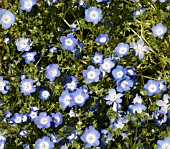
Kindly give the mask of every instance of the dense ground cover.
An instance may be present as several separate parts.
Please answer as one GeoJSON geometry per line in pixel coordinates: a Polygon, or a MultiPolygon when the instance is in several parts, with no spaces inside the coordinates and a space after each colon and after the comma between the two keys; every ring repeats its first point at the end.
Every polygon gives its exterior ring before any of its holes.
{"type": "Polygon", "coordinates": [[[7,0],[2,0],[0,12],[0,106],[0,149],[18,149],[22,148],[27,149],[50,149],[55,148],[68,149],[98,148],[105,149],[148,149],[152,148],[165,149],[170,149],[170,93],[169,91],[170,83],[170,1],[166,0],[80,0],[7,0]]]}

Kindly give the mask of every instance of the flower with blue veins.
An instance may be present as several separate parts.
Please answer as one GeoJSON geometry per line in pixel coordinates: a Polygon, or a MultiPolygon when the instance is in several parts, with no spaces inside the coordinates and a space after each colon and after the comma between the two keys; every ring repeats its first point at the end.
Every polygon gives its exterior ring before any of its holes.
{"type": "Polygon", "coordinates": [[[25,95],[29,95],[34,92],[36,91],[36,89],[33,84],[34,82],[34,80],[30,78],[28,79],[23,79],[21,82],[20,88],[21,92],[25,94],[25,95]]]}
{"type": "Polygon", "coordinates": [[[38,115],[38,109],[32,108],[30,108],[30,110],[28,114],[28,118],[29,117],[31,121],[35,121],[34,120],[38,115]]]}
{"type": "Polygon", "coordinates": [[[101,54],[97,52],[96,51],[92,57],[91,57],[95,65],[98,64],[102,64],[103,62],[103,54],[101,54]]]}
{"type": "Polygon", "coordinates": [[[71,93],[70,93],[66,90],[65,92],[64,90],[59,98],[59,102],[61,105],[63,110],[64,110],[68,107],[72,107],[74,104],[71,103],[72,97],[71,98],[71,93]]]}
{"type": "Polygon", "coordinates": [[[120,42],[116,47],[114,50],[115,53],[116,51],[117,56],[120,58],[127,55],[129,52],[129,45],[122,42],[120,42]]]}
{"type": "Polygon", "coordinates": [[[20,0],[20,9],[22,10],[26,10],[24,11],[30,12],[31,11],[33,6],[37,3],[37,0],[20,0]]]}
{"type": "Polygon", "coordinates": [[[58,125],[61,125],[63,121],[62,114],[59,112],[55,113],[51,113],[52,121],[52,125],[54,125],[54,127],[58,127],[58,125]]]}
{"type": "Polygon", "coordinates": [[[85,79],[87,83],[98,82],[99,81],[100,71],[99,69],[95,69],[95,67],[91,65],[89,66],[88,66],[87,70],[84,70],[83,72],[83,76],[85,79]]]}
{"type": "Polygon", "coordinates": [[[18,136],[24,136],[28,135],[28,131],[24,129],[22,131],[21,129],[18,133],[18,136]]]}
{"type": "Polygon", "coordinates": [[[21,56],[25,59],[25,63],[28,64],[31,62],[35,62],[35,55],[38,53],[36,52],[27,52],[25,53],[21,56]]]}
{"type": "Polygon", "coordinates": [[[93,146],[98,146],[100,142],[99,143],[100,133],[99,134],[98,130],[95,129],[94,126],[90,125],[89,128],[86,128],[85,133],[80,137],[83,142],[85,143],[85,147],[88,148],[92,147],[93,146]]]}
{"type": "Polygon", "coordinates": [[[107,100],[106,104],[109,105],[113,104],[113,102],[119,103],[123,102],[122,101],[121,97],[123,97],[123,94],[119,93],[117,94],[115,89],[110,89],[109,92],[109,94],[105,96],[105,100],[107,100]]]}
{"type": "Polygon", "coordinates": [[[32,46],[33,42],[31,42],[31,40],[29,38],[25,37],[21,37],[15,41],[15,45],[17,46],[17,50],[20,51],[29,51],[30,50],[30,46],[32,46]]]}
{"type": "Polygon", "coordinates": [[[54,144],[50,139],[50,137],[45,136],[41,139],[37,139],[35,143],[35,148],[33,149],[53,149],[54,148],[54,144]]]}
{"type": "Polygon", "coordinates": [[[34,121],[39,129],[44,128],[50,128],[52,120],[51,116],[48,116],[46,112],[40,112],[40,113],[34,120],[34,121]]]}
{"type": "Polygon", "coordinates": [[[140,8],[138,8],[133,12],[133,16],[136,18],[137,18],[143,14],[146,10],[146,8],[138,7],[140,8]]]}
{"type": "Polygon", "coordinates": [[[101,9],[94,6],[91,6],[91,7],[85,10],[85,18],[87,22],[92,22],[93,24],[97,24],[102,18],[102,10],[101,9]]]}
{"type": "Polygon", "coordinates": [[[121,79],[126,76],[127,72],[126,69],[119,65],[117,65],[115,69],[112,70],[112,75],[114,79],[115,81],[116,79],[116,81],[121,79]]]}
{"type": "Polygon", "coordinates": [[[22,122],[22,114],[16,113],[15,113],[11,119],[11,121],[15,124],[21,124],[22,122]]]}
{"type": "Polygon", "coordinates": [[[137,56],[138,55],[140,60],[142,60],[144,57],[145,53],[143,52],[147,52],[151,50],[150,49],[148,46],[144,46],[144,41],[141,39],[140,38],[137,42],[137,45],[135,42],[131,42],[130,44],[130,48],[131,46],[133,48],[133,52],[134,56],[137,56]]]}
{"type": "Polygon", "coordinates": [[[70,81],[66,83],[65,82],[64,88],[67,90],[74,91],[77,87],[77,86],[79,83],[76,78],[77,77],[75,77],[72,75],[70,76],[71,80],[72,81],[70,81]]]}
{"type": "Polygon", "coordinates": [[[42,100],[47,100],[50,96],[50,92],[47,90],[43,89],[41,90],[40,90],[39,94],[39,98],[42,100]]]}
{"type": "Polygon", "coordinates": [[[61,48],[64,50],[68,49],[69,50],[74,52],[74,49],[76,45],[78,42],[76,38],[73,37],[75,36],[71,33],[70,33],[68,34],[66,35],[68,36],[61,36],[60,39],[61,44],[62,42],[61,48]]]}
{"type": "Polygon", "coordinates": [[[125,68],[127,72],[127,75],[132,78],[135,76],[136,76],[135,68],[133,66],[129,68],[125,68]]]}
{"type": "Polygon", "coordinates": [[[95,43],[96,42],[100,43],[100,45],[104,45],[105,43],[109,41],[109,39],[108,34],[99,34],[97,38],[95,39],[95,43]]]}
{"type": "Polygon", "coordinates": [[[0,75],[0,91],[2,94],[6,94],[10,88],[10,85],[9,81],[3,80],[3,79],[0,75]]]}
{"type": "Polygon", "coordinates": [[[128,91],[133,87],[134,83],[130,78],[131,77],[126,76],[116,82],[117,86],[117,88],[116,88],[118,92],[124,92],[128,91]]]}
{"type": "Polygon", "coordinates": [[[163,139],[165,140],[158,140],[157,143],[158,147],[157,145],[157,149],[170,149],[170,137],[168,136],[163,139]]]}
{"type": "Polygon", "coordinates": [[[152,116],[152,119],[155,121],[156,125],[160,126],[167,121],[167,117],[165,112],[161,110],[158,109],[157,108],[152,116]]]}
{"type": "Polygon", "coordinates": [[[80,106],[81,107],[85,104],[86,100],[90,97],[89,96],[88,94],[83,92],[83,89],[78,89],[72,93],[71,96],[71,98],[74,100],[71,100],[71,104],[80,106]]]}
{"type": "Polygon", "coordinates": [[[156,103],[157,107],[158,106],[162,108],[160,109],[166,113],[170,111],[170,101],[169,103],[170,96],[168,94],[164,94],[164,95],[162,100],[158,100],[156,103]]]}
{"type": "Polygon", "coordinates": [[[60,68],[58,64],[51,64],[46,67],[46,72],[45,77],[51,81],[52,83],[55,79],[55,78],[60,76],[60,69],[59,71],[60,68]]]}
{"type": "Polygon", "coordinates": [[[146,111],[146,106],[145,106],[142,104],[137,102],[133,105],[129,105],[128,107],[130,112],[134,113],[132,114],[138,113],[142,113],[142,111],[146,111]]]}
{"type": "Polygon", "coordinates": [[[99,69],[102,71],[109,73],[110,73],[111,69],[115,66],[115,61],[113,61],[109,58],[105,58],[103,61],[102,65],[101,63],[99,69]]]}
{"type": "Polygon", "coordinates": [[[152,33],[154,37],[162,38],[167,31],[167,28],[161,23],[157,24],[157,25],[152,27],[152,33]]]}
{"type": "Polygon", "coordinates": [[[16,19],[14,14],[9,10],[4,9],[0,9],[0,23],[4,29],[9,29],[10,28],[12,24],[14,24],[16,19]]]}
{"type": "Polygon", "coordinates": [[[155,94],[159,94],[161,92],[160,87],[160,83],[158,81],[154,80],[148,80],[147,84],[144,85],[144,88],[147,92],[148,96],[151,96],[155,94]]]}

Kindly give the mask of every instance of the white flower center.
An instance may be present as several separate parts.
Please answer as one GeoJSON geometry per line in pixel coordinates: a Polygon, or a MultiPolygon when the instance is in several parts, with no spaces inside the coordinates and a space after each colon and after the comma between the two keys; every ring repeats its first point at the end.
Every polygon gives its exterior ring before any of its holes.
{"type": "Polygon", "coordinates": [[[4,83],[6,82],[0,82],[0,91],[3,91],[6,84],[4,83]]]}
{"type": "Polygon", "coordinates": [[[115,95],[110,95],[110,97],[111,101],[115,101],[117,98],[117,96],[115,95]]]}
{"type": "Polygon", "coordinates": [[[55,77],[57,74],[57,70],[53,70],[55,69],[51,70],[51,76],[55,77]]]}
{"type": "Polygon", "coordinates": [[[43,142],[38,146],[42,149],[49,149],[49,145],[48,142],[44,142],[46,141],[43,142]]]}
{"type": "Polygon", "coordinates": [[[95,56],[95,59],[94,57],[95,62],[100,62],[100,57],[99,56],[95,56]]]}
{"type": "Polygon", "coordinates": [[[169,147],[169,144],[166,143],[162,145],[162,149],[169,149],[170,145],[169,147]]]}
{"type": "Polygon", "coordinates": [[[123,82],[122,80],[121,86],[122,88],[126,88],[128,85],[128,83],[125,79],[123,82]]]}
{"type": "Polygon", "coordinates": [[[11,18],[8,14],[4,14],[2,17],[2,22],[6,24],[10,23],[11,19],[11,18]]]}
{"type": "Polygon", "coordinates": [[[138,10],[137,12],[136,10],[136,15],[138,16],[142,14],[143,13],[142,10],[138,10]]]}
{"type": "Polygon", "coordinates": [[[133,75],[133,71],[132,70],[128,70],[128,73],[131,75],[133,75]]]}
{"type": "Polygon", "coordinates": [[[75,86],[75,82],[73,80],[71,83],[67,83],[67,87],[70,89],[74,89],[75,86]]]}
{"type": "Polygon", "coordinates": [[[125,54],[127,50],[126,48],[122,47],[119,49],[119,53],[121,54],[125,54]]]}
{"type": "Polygon", "coordinates": [[[90,79],[94,79],[95,77],[95,72],[93,71],[89,71],[87,75],[88,78],[90,79]]]}
{"type": "Polygon", "coordinates": [[[79,95],[75,97],[75,102],[78,103],[83,103],[84,101],[84,97],[83,97],[80,95],[79,95]]]}
{"type": "Polygon", "coordinates": [[[32,60],[33,58],[33,54],[29,53],[27,55],[27,59],[32,60]]]}
{"type": "Polygon", "coordinates": [[[65,41],[65,45],[67,46],[71,46],[73,43],[72,39],[71,38],[67,38],[65,41]]]}
{"type": "Polygon", "coordinates": [[[46,117],[42,117],[40,120],[41,125],[42,124],[46,124],[48,122],[46,117]]]}
{"type": "Polygon", "coordinates": [[[36,112],[32,112],[30,116],[34,119],[36,116],[37,118],[37,113],[36,112]]]}
{"type": "Polygon", "coordinates": [[[28,9],[32,7],[32,1],[28,0],[26,2],[25,0],[24,6],[27,10],[28,9]]]}
{"type": "Polygon", "coordinates": [[[118,71],[117,73],[117,77],[120,78],[123,76],[123,72],[122,71],[118,71]]]}
{"type": "Polygon", "coordinates": [[[42,96],[46,98],[47,97],[49,96],[49,92],[47,91],[43,91],[42,96]]]}
{"type": "Polygon", "coordinates": [[[153,84],[151,84],[148,88],[149,92],[155,92],[157,89],[157,87],[153,84]]]}
{"type": "Polygon", "coordinates": [[[95,11],[91,11],[89,15],[91,19],[97,19],[98,17],[98,13],[95,11]]]}
{"type": "Polygon", "coordinates": [[[105,70],[109,69],[110,67],[109,63],[105,62],[104,63],[103,65],[102,65],[105,70]]]}
{"type": "Polygon", "coordinates": [[[32,87],[30,83],[29,82],[25,82],[23,85],[24,90],[26,91],[30,91],[32,87]]]}
{"type": "Polygon", "coordinates": [[[69,106],[71,98],[70,96],[67,96],[65,97],[65,101],[69,106]]]}
{"type": "Polygon", "coordinates": [[[15,121],[17,122],[15,123],[19,123],[23,120],[22,119],[21,117],[17,117],[15,121]]]}
{"type": "Polygon", "coordinates": [[[164,86],[161,82],[160,84],[160,87],[159,87],[161,91],[164,87],[164,86]]]}
{"type": "Polygon", "coordinates": [[[121,128],[125,125],[122,123],[118,123],[117,126],[119,128],[121,128]]]}
{"type": "Polygon", "coordinates": [[[56,123],[60,122],[60,118],[59,117],[55,117],[54,120],[56,123]]]}
{"type": "Polygon", "coordinates": [[[106,37],[101,37],[100,40],[101,44],[102,43],[106,42],[106,37]]]}
{"type": "Polygon", "coordinates": [[[162,28],[158,28],[156,31],[158,35],[161,35],[163,32],[162,28]]]}
{"type": "Polygon", "coordinates": [[[20,47],[22,48],[26,48],[28,45],[28,40],[27,39],[24,39],[20,40],[20,47]]]}
{"type": "Polygon", "coordinates": [[[95,135],[93,134],[88,134],[86,137],[87,142],[91,144],[94,143],[95,139],[95,135]]]}

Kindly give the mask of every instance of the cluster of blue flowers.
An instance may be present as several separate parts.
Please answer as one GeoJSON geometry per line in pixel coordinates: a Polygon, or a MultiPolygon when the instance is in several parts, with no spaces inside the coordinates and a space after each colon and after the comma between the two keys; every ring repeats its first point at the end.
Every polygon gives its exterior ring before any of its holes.
{"type": "MultiPolygon", "coordinates": [[[[19,83],[13,83],[13,79],[8,77],[8,81],[3,79],[7,76],[0,76],[0,92],[3,94],[12,93],[14,84],[16,85],[23,98],[31,100],[32,97],[39,98],[36,106],[32,106],[29,102],[29,112],[23,113],[17,109],[4,109],[5,113],[2,118],[2,123],[11,127],[22,126],[22,129],[17,129],[19,138],[26,137],[33,132],[23,125],[29,124],[30,125],[36,125],[37,131],[42,130],[42,138],[38,138],[30,145],[28,141],[22,144],[24,149],[28,149],[33,147],[36,149],[54,149],[60,142],[59,149],[69,149],[69,143],[74,144],[74,140],[78,140],[83,147],[87,148],[100,146],[102,149],[113,140],[115,131],[119,131],[123,140],[130,138],[127,128],[129,124],[129,130],[139,129],[130,124],[136,121],[141,123],[137,125],[143,126],[150,121],[161,128],[167,128],[170,124],[170,97],[168,94],[168,87],[167,82],[163,79],[158,78],[157,80],[149,76],[147,80],[140,82],[138,68],[142,68],[142,62],[146,63],[153,51],[152,47],[143,36],[139,36],[131,40],[122,41],[112,47],[112,52],[107,55],[96,49],[107,50],[113,40],[109,34],[101,31],[96,36],[91,29],[93,39],[89,43],[79,37],[78,27],[81,28],[78,20],[78,24],[69,25],[69,31],[67,30],[67,35],[61,35],[59,39],[60,43],[59,47],[50,45],[45,52],[61,57],[59,50],[70,53],[78,61],[87,57],[89,63],[83,60],[82,72],[76,72],[80,70],[75,68],[75,74],[69,74],[69,69],[59,63],[61,61],[46,61],[47,65],[43,65],[38,71],[37,74],[31,75],[22,71],[19,77],[19,83]],[[93,122],[88,122],[80,115],[84,112],[88,112],[87,117],[91,114],[95,114],[95,111],[99,111],[97,117],[101,115],[99,106],[105,107],[106,119],[110,121],[107,122],[108,128],[98,127],[97,120],[92,119],[93,122]],[[135,60],[140,62],[141,65],[130,65],[129,62],[130,53],[135,60]],[[154,111],[148,111],[149,103],[156,95],[160,95],[156,101],[151,101],[154,111]],[[88,46],[91,51],[92,55],[87,55],[83,53],[83,47],[88,46]],[[104,84],[98,85],[102,80],[111,82],[109,88],[105,88],[104,84]],[[69,126],[68,121],[71,121],[76,119],[76,126],[69,126]],[[101,92],[102,96],[98,95],[96,90],[100,90],[99,87],[103,88],[101,92]],[[48,104],[48,109],[41,108],[41,104],[48,104]],[[60,95],[56,95],[54,90],[59,90],[60,95]],[[62,130],[63,136],[59,136],[58,131],[62,130]],[[40,76],[39,80],[35,79],[35,75],[40,76]],[[140,86],[144,86],[138,90],[134,90],[140,86]],[[109,120],[110,115],[115,116],[109,120]],[[64,88],[58,88],[59,84],[64,88]],[[162,93],[163,95],[162,100],[160,100],[162,93]],[[83,126],[84,121],[87,126],[83,126]],[[56,106],[57,111],[53,109],[56,106]],[[109,115],[110,110],[113,113],[109,115]],[[80,73],[77,77],[76,73],[80,73]],[[92,86],[96,86],[95,90],[92,86]],[[78,126],[82,126],[81,130],[78,126]],[[127,106],[124,106],[126,101],[127,106]],[[90,104],[94,101],[93,105],[90,104]]],[[[17,54],[25,60],[25,65],[29,67],[33,66],[31,69],[37,68],[37,65],[44,55],[44,51],[38,52],[35,48],[34,40],[28,36],[21,36],[13,41],[8,35],[4,37],[5,46],[11,42],[22,56],[17,54]]],[[[88,1],[84,0],[79,1],[72,1],[72,8],[79,7],[84,13],[84,24],[90,24],[91,28],[100,24],[105,18],[105,13],[100,5],[109,7],[112,2],[111,0],[95,0],[96,6],[88,6],[88,1]]],[[[5,31],[16,26],[17,26],[17,13],[4,9],[0,9],[0,24],[5,31]]],[[[162,42],[168,31],[168,27],[161,22],[151,26],[148,34],[162,42]]],[[[38,6],[38,0],[20,0],[19,5],[19,9],[25,13],[30,14],[34,6],[38,6]]],[[[170,138],[169,133],[161,140],[156,140],[158,149],[170,149],[170,138]]],[[[147,12],[147,8],[139,6],[130,14],[136,19],[142,17],[147,12]]],[[[8,144],[8,138],[2,129],[0,133],[0,149],[4,149],[6,144],[8,144]]],[[[51,9],[61,2],[58,0],[44,0],[45,5],[49,5],[51,9]]],[[[152,3],[165,3],[167,0],[152,0],[152,3]]],[[[0,101],[0,107],[3,107],[6,103],[0,101]]],[[[139,3],[139,0],[131,0],[132,3],[139,3]]]]}

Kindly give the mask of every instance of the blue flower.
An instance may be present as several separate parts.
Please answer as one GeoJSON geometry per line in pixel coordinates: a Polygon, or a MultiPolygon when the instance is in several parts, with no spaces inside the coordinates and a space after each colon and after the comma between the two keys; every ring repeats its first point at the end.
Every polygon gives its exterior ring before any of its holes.
{"type": "Polygon", "coordinates": [[[157,109],[156,108],[154,115],[153,113],[152,118],[158,126],[160,126],[167,121],[167,117],[165,112],[161,110],[157,109]]]}
{"type": "Polygon", "coordinates": [[[71,94],[67,91],[63,91],[60,97],[59,98],[59,103],[62,105],[62,109],[65,109],[69,106],[70,107],[74,106],[71,104],[72,97],[71,99],[71,94]]]}
{"type": "Polygon", "coordinates": [[[22,144],[23,148],[24,149],[30,149],[29,145],[27,144],[22,144]]]}
{"type": "Polygon", "coordinates": [[[74,38],[74,35],[70,33],[68,34],[66,35],[68,36],[61,36],[60,39],[61,43],[62,43],[61,47],[64,51],[65,50],[67,49],[74,52],[74,47],[76,46],[77,42],[78,42],[76,38],[74,38]]]}
{"type": "Polygon", "coordinates": [[[4,9],[0,9],[0,23],[4,29],[9,29],[10,28],[13,23],[14,25],[14,23],[16,19],[13,13],[9,10],[4,9]]]}
{"type": "Polygon", "coordinates": [[[46,112],[42,112],[38,115],[40,116],[37,116],[34,120],[34,121],[39,129],[44,128],[49,128],[51,126],[51,122],[52,120],[51,116],[47,116],[47,113],[46,112]]]}
{"type": "Polygon", "coordinates": [[[122,42],[120,42],[114,50],[114,53],[115,51],[119,58],[120,58],[128,54],[129,50],[129,45],[122,42]]]}
{"type": "Polygon", "coordinates": [[[57,53],[57,48],[53,46],[49,46],[48,48],[48,52],[51,53],[57,53]]]}
{"type": "Polygon", "coordinates": [[[167,85],[164,83],[166,83],[165,80],[160,80],[159,84],[160,82],[160,90],[163,91],[167,91],[167,85]]]}
{"type": "Polygon", "coordinates": [[[150,48],[148,46],[144,46],[144,41],[141,39],[139,39],[137,43],[137,44],[133,42],[130,43],[130,46],[135,50],[133,51],[135,56],[137,56],[138,55],[140,60],[142,60],[144,57],[144,52],[146,52],[150,51],[150,48]]]}
{"type": "Polygon", "coordinates": [[[30,42],[32,41],[28,38],[26,37],[22,37],[20,38],[15,41],[15,45],[17,46],[17,50],[20,51],[29,51],[30,50],[30,46],[32,46],[33,42],[30,42]]]}
{"type": "Polygon", "coordinates": [[[142,113],[142,111],[146,111],[146,106],[143,105],[137,102],[133,105],[129,105],[128,107],[130,112],[133,112],[131,113],[135,114],[135,112],[140,113],[142,113]]]}
{"type": "Polygon", "coordinates": [[[55,134],[57,133],[51,133],[50,136],[50,140],[54,143],[59,143],[61,141],[61,137],[60,139],[58,135],[55,134]]]}
{"type": "Polygon", "coordinates": [[[4,149],[5,147],[6,139],[3,135],[1,131],[0,133],[0,145],[1,149],[4,149]]]}
{"type": "Polygon", "coordinates": [[[77,105],[81,107],[82,106],[86,103],[85,102],[89,97],[89,95],[83,92],[83,89],[78,89],[72,93],[71,96],[71,98],[74,100],[71,100],[71,102],[73,105],[77,105]]]}
{"type": "Polygon", "coordinates": [[[45,136],[41,139],[36,140],[35,144],[35,148],[33,149],[53,149],[54,148],[54,144],[50,139],[49,137],[45,136]]]}
{"type": "Polygon", "coordinates": [[[102,54],[95,52],[93,56],[91,57],[95,65],[98,64],[102,64],[103,62],[103,54],[102,54]]]}
{"type": "Polygon", "coordinates": [[[109,94],[105,96],[105,100],[109,100],[105,103],[108,105],[114,104],[113,103],[113,102],[120,103],[122,102],[121,96],[122,98],[123,94],[119,93],[117,94],[115,89],[110,89],[109,92],[109,94]]]}
{"type": "Polygon", "coordinates": [[[50,96],[50,94],[48,90],[43,89],[41,90],[40,90],[39,94],[39,98],[42,100],[47,100],[50,96]]]}
{"type": "Polygon", "coordinates": [[[152,27],[152,32],[154,37],[158,37],[159,38],[163,37],[166,32],[167,32],[167,28],[161,23],[157,24],[157,25],[152,27]]]}
{"type": "Polygon", "coordinates": [[[105,43],[105,42],[109,41],[108,34],[99,34],[96,40],[94,41],[100,43],[100,45],[104,45],[105,43]]]}
{"type": "Polygon", "coordinates": [[[77,26],[74,22],[70,27],[70,30],[73,32],[77,31],[77,26]]]}
{"type": "Polygon", "coordinates": [[[58,127],[58,125],[61,125],[63,121],[62,114],[59,112],[55,113],[51,113],[52,119],[52,124],[55,126],[53,127],[58,127]]]}
{"type": "Polygon", "coordinates": [[[87,83],[98,82],[99,80],[100,70],[99,69],[95,69],[94,66],[90,65],[91,66],[88,66],[87,70],[85,70],[83,71],[83,75],[87,83]]]}
{"type": "Polygon", "coordinates": [[[135,75],[136,76],[135,68],[133,66],[130,68],[125,68],[127,72],[127,75],[131,77],[132,79],[135,75]]]}
{"type": "Polygon", "coordinates": [[[137,93],[134,99],[133,100],[134,105],[136,103],[142,103],[142,100],[141,95],[140,97],[137,93]]]}
{"type": "Polygon", "coordinates": [[[18,136],[24,136],[28,135],[28,131],[26,130],[21,130],[18,132],[18,136]]]}
{"type": "Polygon", "coordinates": [[[37,117],[38,113],[38,109],[30,108],[30,110],[28,114],[28,118],[29,117],[31,121],[35,121],[33,120],[37,117]]]}
{"type": "Polygon", "coordinates": [[[0,91],[2,94],[6,94],[10,88],[10,85],[9,81],[3,80],[3,79],[0,75],[0,91]]]}
{"type": "Polygon", "coordinates": [[[25,11],[30,12],[31,11],[33,6],[36,4],[36,0],[20,0],[20,5],[21,3],[20,9],[23,10],[27,10],[25,11]]]}
{"type": "Polygon", "coordinates": [[[46,72],[45,77],[51,81],[52,83],[55,79],[55,78],[60,76],[60,74],[59,65],[57,64],[51,64],[46,67],[46,72]]]}
{"type": "Polygon", "coordinates": [[[158,140],[157,143],[158,146],[157,149],[170,149],[170,137],[168,136],[163,139],[165,140],[158,140]]]}
{"type": "Polygon", "coordinates": [[[81,7],[86,8],[86,0],[81,0],[78,2],[78,6],[81,7]]]}
{"type": "Polygon", "coordinates": [[[22,55],[22,56],[25,60],[26,65],[27,64],[31,62],[35,62],[35,58],[34,58],[37,53],[38,52],[27,52],[22,55]]]}
{"type": "Polygon", "coordinates": [[[130,78],[130,77],[127,76],[123,78],[122,79],[117,81],[116,84],[117,84],[117,88],[116,88],[118,92],[122,92],[130,90],[131,86],[132,88],[134,84],[133,82],[130,78]]]}
{"type": "Polygon", "coordinates": [[[123,129],[123,128],[125,125],[124,118],[123,117],[119,117],[114,124],[110,125],[112,126],[110,127],[117,128],[123,129]]]}
{"type": "Polygon", "coordinates": [[[112,75],[114,77],[114,81],[115,79],[116,81],[121,79],[126,76],[127,72],[126,69],[119,65],[117,65],[117,66],[114,70],[113,68],[112,75]]]}
{"type": "Polygon", "coordinates": [[[19,77],[20,79],[21,80],[26,79],[27,75],[28,74],[23,73],[22,74],[21,73],[19,77]]]}
{"type": "Polygon", "coordinates": [[[11,121],[15,124],[21,124],[22,122],[22,114],[16,113],[15,113],[11,119],[11,121]]]}
{"type": "Polygon", "coordinates": [[[72,81],[70,82],[65,83],[64,87],[65,87],[66,90],[74,91],[77,87],[77,85],[80,83],[76,81],[78,80],[72,75],[70,76],[72,81]]]}
{"type": "Polygon", "coordinates": [[[81,140],[85,143],[85,147],[88,148],[92,147],[93,146],[98,146],[99,144],[100,133],[91,125],[91,126],[88,127],[90,128],[86,128],[85,133],[81,136],[81,140]]]}
{"type": "Polygon", "coordinates": [[[34,92],[36,91],[36,89],[33,84],[34,82],[34,80],[30,78],[28,79],[23,79],[21,82],[20,88],[21,92],[25,94],[25,95],[29,95],[34,92]]]}
{"type": "Polygon", "coordinates": [[[137,18],[143,14],[146,10],[147,9],[143,8],[140,7],[138,8],[133,12],[133,16],[136,18],[137,18]]]}
{"type": "Polygon", "coordinates": [[[115,62],[114,62],[109,58],[105,58],[102,64],[101,63],[99,69],[102,71],[109,73],[110,73],[111,69],[115,66],[115,62]]]}
{"type": "Polygon", "coordinates": [[[152,80],[148,80],[147,84],[144,85],[144,88],[147,92],[148,96],[151,96],[155,94],[159,94],[161,92],[160,87],[160,85],[158,81],[152,80]]]}
{"type": "Polygon", "coordinates": [[[6,36],[2,39],[4,39],[4,43],[7,44],[9,43],[11,39],[10,36],[6,36]]]}
{"type": "Polygon", "coordinates": [[[87,22],[92,22],[93,24],[97,24],[102,18],[102,10],[99,8],[93,6],[85,10],[85,17],[87,22]]]}
{"type": "Polygon", "coordinates": [[[166,113],[168,112],[170,105],[169,101],[170,97],[168,94],[164,94],[163,99],[164,100],[159,100],[155,103],[162,108],[160,109],[166,113]]]}

